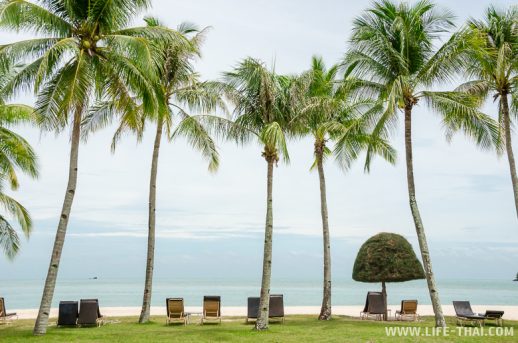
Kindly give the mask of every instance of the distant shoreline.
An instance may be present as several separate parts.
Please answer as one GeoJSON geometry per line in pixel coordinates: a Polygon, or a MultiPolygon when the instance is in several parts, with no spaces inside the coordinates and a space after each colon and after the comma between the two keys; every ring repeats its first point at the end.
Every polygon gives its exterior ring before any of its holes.
{"type": "MultiPolygon", "coordinates": [[[[505,311],[504,320],[518,320],[518,306],[490,305],[472,305],[474,312],[478,313],[482,313],[488,310],[501,310],[505,311]]],[[[103,307],[101,302],[101,314],[107,317],[139,316],[141,307],[103,307]]],[[[285,315],[318,315],[320,311],[320,306],[285,306],[285,315]]],[[[363,306],[343,306],[337,305],[333,307],[333,315],[345,315],[355,317],[359,317],[360,312],[363,310],[363,306]]],[[[230,317],[234,316],[241,317],[245,317],[247,312],[247,307],[223,306],[221,312],[223,317],[230,317]]],[[[21,309],[11,311],[17,313],[20,319],[36,319],[38,309],[21,309]]],[[[432,305],[419,305],[417,312],[422,316],[432,316],[433,312],[432,305]]],[[[165,306],[151,306],[151,315],[156,316],[163,316],[165,319],[165,306]]],[[[443,311],[446,316],[454,316],[455,313],[452,305],[442,305],[443,311]]],[[[198,306],[186,306],[186,312],[191,312],[198,313],[202,311],[202,308],[198,306]]],[[[392,319],[396,310],[399,310],[400,305],[395,304],[387,307],[392,310],[391,317],[392,319]]],[[[58,312],[58,308],[51,308],[50,318],[57,318],[58,312]]]]}

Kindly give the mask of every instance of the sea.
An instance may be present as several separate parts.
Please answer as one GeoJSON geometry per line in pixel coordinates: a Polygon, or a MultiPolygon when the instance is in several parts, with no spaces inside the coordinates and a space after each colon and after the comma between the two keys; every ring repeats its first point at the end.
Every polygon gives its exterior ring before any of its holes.
{"type": "MultiPolygon", "coordinates": [[[[156,278],[153,283],[152,306],[165,306],[166,297],[183,297],[187,306],[201,306],[204,295],[221,295],[223,306],[247,306],[247,297],[259,295],[260,280],[252,279],[206,278],[172,279],[156,278]]],[[[105,278],[91,279],[58,279],[53,299],[52,307],[57,307],[60,300],[78,300],[82,298],[98,298],[102,307],[118,307],[141,306],[143,287],[143,279],[105,278]]],[[[467,300],[476,305],[518,305],[518,283],[511,280],[485,280],[481,279],[465,280],[437,280],[439,294],[443,305],[450,304],[454,300],[467,300]]],[[[271,286],[271,294],[284,294],[285,306],[319,306],[322,298],[322,285],[320,280],[298,279],[273,279],[271,286]]],[[[42,280],[0,280],[0,296],[5,298],[8,309],[38,309],[44,283],[42,280]]],[[[333,280],[332,291],[332,304],[337,305],[364,305],[367,291],[381,290],[381,283],[362,283],[346,279],[333,280]]],[[[398,304],[402,299],[417,299],[420,304],[431,304],[426,283],[423,279],[400,283],[387,283],[388,303],[392,305],[398,304]]]]}

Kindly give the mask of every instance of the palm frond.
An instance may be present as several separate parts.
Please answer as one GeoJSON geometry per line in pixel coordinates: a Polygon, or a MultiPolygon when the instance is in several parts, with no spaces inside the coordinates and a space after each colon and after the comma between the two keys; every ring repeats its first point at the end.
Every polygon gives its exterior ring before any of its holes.
{"type": "Polygon", "coordinates": [[[135,16],[151,6],[151,0],[92,0],[88,2],[88,15],[87,13],[88,22],[92,25],[98,25],[100,32],[108,32],[117,30],[126,27],[135,16]]]}
{"type": "Polygon", "coordinates": [[[22,30],[31,31],[36,34],[42,34],[55,35],[61,37],[65,37],[69,35],[73,28],[71,24],[61,17],[45,8],[24,0],[5,0],[0,3],[0,28],[15,30],[19,31],[22,30]]]}
{"type": "Polygon", "coordinates": [[[32,220],[27,210],[19,203],[14,199],[4,194],[0,194],[0,204],[8,214],[13,216],[15,218],[26,237],[29,237],[32,229],[32,220]]]}
{"type": "Polygon", "coordinates": [[[0,104],[0,126],[12,126],[17,125],[23,123],[30,123],[35,119],[34,110],[33,108],[27,105],[19,104],[10,104],[4,105],[0,104]]]}
{"type": "Polygon", "coordinates": [[[209,161],[208,169],[212,172],[216,171],[219,165],[219,155],[217,151],[216,145],[208,131],[202,124],[202,122],[198,120],[197,116],[192,116],[182,111],[181,114],[183,118],[176,129],[173,133],[173,137],[180,136],[185,137],[191,146],[200,152],[205,159],[209,161]]]}
{"type": "Polygon", "coordinates": [[[0,127],[0,169],[4,169],[6,165],[10,169],[18,168],[28,175],[34,178],[38,176],[38,164],[36,155],[33,149],[25,139],[19,135],[3,127],[0,127]]]}
{"type": "Polygon", "coordinates": [[[489,148],[494,146],[498,141],[499,128],[496,122],[488,116],[479,111],[480,99],[465,93],[455,92],[423,92],[423,96],[426,101],[428,106],[442,115],[444,125],[446,129],[447,138],[450,139],[455,132],[460,131],[464,132],[467,136],[473,138],[478,145],[483,148],[489,148]]]}
{"type": "Polygon", "coordinates": [[[0,215],[0,247],[7,258],[11,260],[14,259],[20,248],[20,241],[15,229],[11,225],[4,217],[0,215]]]}

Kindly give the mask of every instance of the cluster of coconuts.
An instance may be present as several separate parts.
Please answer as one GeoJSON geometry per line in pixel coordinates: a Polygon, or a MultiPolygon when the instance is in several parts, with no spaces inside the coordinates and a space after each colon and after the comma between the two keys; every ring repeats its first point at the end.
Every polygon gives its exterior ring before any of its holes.
{"type": "Polygon", "coordinates": [[[81,46],[86,49],[90,49],[94,44],[102,38],[98,35],[96,35],[91,38],[93,39],[83,38],[81,42],[81,46]]]}

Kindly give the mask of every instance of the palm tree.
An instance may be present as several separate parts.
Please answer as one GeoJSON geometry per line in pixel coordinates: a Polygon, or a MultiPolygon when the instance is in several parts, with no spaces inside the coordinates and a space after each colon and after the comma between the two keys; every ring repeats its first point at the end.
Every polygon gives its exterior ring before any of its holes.
{"type": "Polygon", "coordinates": [[[0,52],[0,57],[15,64],[21,62],[28,62],[6,86],[7,94],[33,87],[37,96],[35,111],[42,129],[62,132],[69,124],[72,126],[68,182],[37,319],[34,328],[34,335],[45,334],[67,227],[77,183],[79,146],[81,134],[81,121],[95,98],[104,95],[119,99],[118,105],[123,106],[131,94],[142,93],[145,107],[150,111],[157,105],[150,77],[156,74],[154,69],[155,63],[149,42],[150,38],[177,41],[177,37],[170,29],[145,27],[133,28],[126,27],[135,16],[150,5],[150,0],[96,0],[86,1],[42,0],[35,3],[23,0],[5,0],[0,2],[0,27],[17,31],[22,30],[34,33],[39,37],[2,46],[0,52]]]}
{"type": "Polygon", "coordinates": [[[324,275],[323,280],[323,296],[319,320],[327,320],[331,318],[331,259],[330,236],[324,167],[325,160],[334,153],[341,166],[345,171],[358,156],[360,152],[370,145],[372,149],[392,163],[395,161],[395,152],[383,139],[369,135],[367,131],[370,125],[368,120],[371,114],[382,107],[369,99],[354,99],[349,89],[347,82],[336,80],[340,65],[334,65],[327,70],[322,58],[313,56],[311,69],[305,72],[299,77],[300,93],[302,97],[298,103],[300,109],[292,122],[299,134],[304,135],[310,135],[314,141],[314,153],[315,159],[312,169],[316,167],[318,171],[320,191],[321,212],[323,236],[324,275]],[[335,144],[335,148],[332,152],[327,145],[331,139],[335,144]]]}
{"type": "MultiPolygon", "coordinates": [[[[0,202],[7,214],[16,219],[22,231],[27,238],[30,236],[32,228],[32,220],[26,208],[11,197],[4,193],[4,182],[7,182],[12,190],[18,189],[19,185],[17,174],[17,169],[34,178],[38,177],[38,165],[36,155],[32,148],[25,139],[9,129],[12,126],[22,123],[30,122],[34,119],[33,114],[33,109],[28,106],[20,104],[5,104],[0,95],[0,202]]],[[[20,246],[20,239],[15,229],[9,221],[4,215],[0,214],[0,248],[8,259],[13,259],[19,250],[20,246]]],[[[4,65],[0,67],[0,90],[8,81],[11,68],[4,65]]]]}
{"type": "MultiPolygon", "coordinates": [[[[209,160],[209,171],[215,171],[219,163],[219,157],[215,144],[204,125],[212,116],[208,112],[218,109],[227,110],[221,95],[221,88],[217,82],[202,82],[194,69],[193,60],[200,56],[200,50],[206,30],[199,30],[195,25],[184,23],[178,27],[178,31],[189,44],[173,45],[166,41],[154,41],[154,47],[160,56],[159,60],[156,89],[160,103],[158,112],[146,112],[141,105],[141,99],[135,98],[135,104],[131,107],[124,107],[124,112],[120,110],[113,101],[107,101],[96,107],[84,122],[89,130],[95,130],[105,125],[118,114],[120,123],[112,142],[113,151],[119,139],[124,132],[129,131],[133,132],[140,138],[143,134],[146,120],[156,122],[156,130],[152,154],[149,187],[148,236],[145,283],[142,309],[138,323],[145,323],[149,321],[153,279],[156,217],[156,198],[158,163],[161,140],[164,132],[170,142],[179,136],[185,136],[192,146],[201,152],[204,157],[209,160]],[[191,111],[204,113],[197,116],[190,115],[191,111]]],[[[154,18],[145,18],[149,27],[166,27],[154,18]]]]}
{"type": "Polygon", "coordinates": [[[445,81],[449,81],[456,71],[460,70],[467,51],[474,42],[462,31],[454,35],[436,50],[435,45],[440,36],[453,27],[451,12],[438,10],[434,4],[426,0],[422,0],[412,5],[384,0],[376,3],[365,14],[354,21],[350,50],[345,56],[344,67],[348,76],[356,79],[357,87],[379,97],[385,101],[385,109],[380,116],[372,134],[387,132],[395,127],[398,112],[404,113],[404,130],[409,201],[416,230],[437,327],[444,327],[445,323],[434,275],[426,236],[417,203],[414,178],[411,124],[413,110],[422,99],[428,107],[441,115],[449,138],[455,131],[462,130],[474,138],[481,147],[491,146],[497,132],[494,122],[488,117],[478,111],[479,101],[473,96],[461,92],[439,91],[430,91],[431,86],[445,81]]]}
{"type": "Polygon", "coordinates": [[[510,7],[505,11],[500,11],[491,6],[486,11],[484,20],[473,19],[468,22],[468,26],[476,37],[482,37],[484,42],[482,49],[475,47],[472,52],[469,62],[465,64],[467,77],[472,80],[459,86],[458,90],[479,96],[485,99],[491,91],[494,101],[498,101],[498,122],[500,126],[500,136],[499,140],[505,147],[508,159],[514,195],[516,212],[518,216],[518,180],[515,161],[511,139],[511,104],[518,105],[518,9],[515,5],[510,7]]]}
{"type": "Polygon", "coordinates": [[[267,204],[261,289],[260,296],[259,313],[255,328],[259,330],[266,330],[268,326],[269,302],[272,256],[273,214],[273,175],[274,167],[282,156],[286,163],[289,159],[286,141],[286,137],[290,114],[289,94],[292,78],[278,75],[272,70],[267,69],[262,61],[251,58],[247,58],[239,63],[233,71],[224,73],[227,96],[235,106],[234,113],[234,124],[228,129],[227,136],[241,143],[256,139],[263,147],[262,156],[267,164],[267,204]]]}

